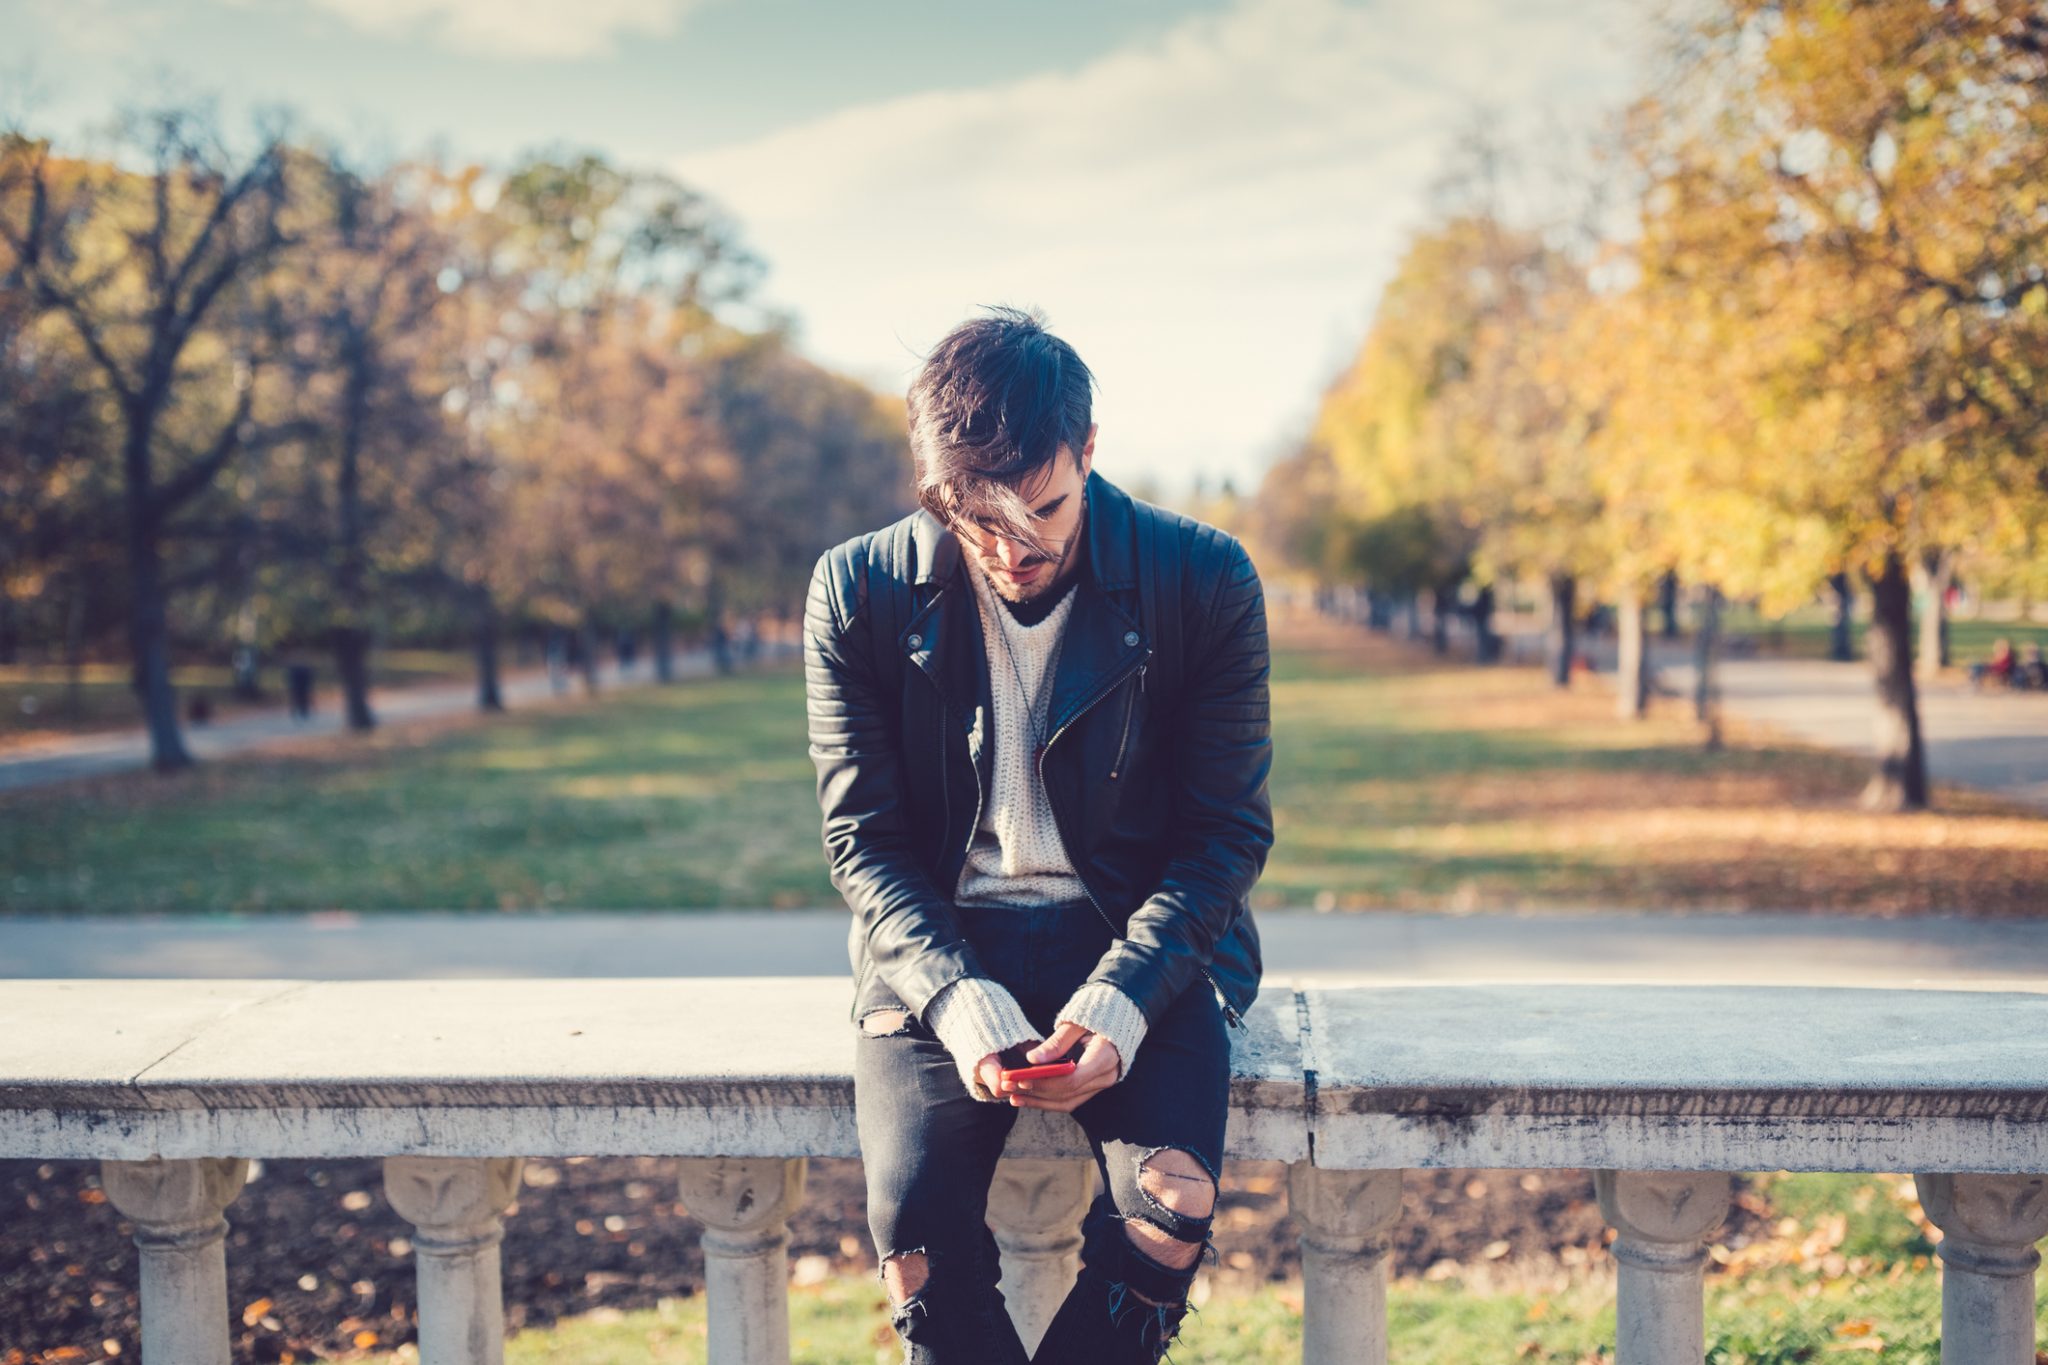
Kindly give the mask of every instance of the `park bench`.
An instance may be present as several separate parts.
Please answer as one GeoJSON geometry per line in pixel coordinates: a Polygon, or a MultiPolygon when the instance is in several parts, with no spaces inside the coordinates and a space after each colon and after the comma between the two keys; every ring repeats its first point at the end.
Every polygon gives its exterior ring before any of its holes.
{"type": "MultiPolygon", "coordinates": [[[[0,1157],[100,1160],[104,1191],[139,1243],[144,1360],[155,1365],[216,1365],[229,1359],[223,1232],[250,1158],[384,1157],[386,1197],[417,1230],[420,1354],[426,1365],[475,1365],[502,1360],[501,1220],[527,1156],[677,1156],[680,1199],[701,1223],[714,1365],[785,1365],[789,1358],[785,1219],[803,1198],[805,1158],[858,1156],[852,1109],[850,985],[833,977],[319,982],[315,981],[0,981],[0,1157]]],[[[1377,1362],[1386,1359],[1386,1280],[1404,1167],[1592,1168],[1618,1267],[1618,1359],[1626,1365],[1699,1365],[1706,1239],[1727,1211],[1734,1171],[1914,1172],[1924,1209],[1943,1230],[1944,1365],[2016,1365],[2033,1360],[2035,1242],[2048,1233],[2048,994],[1897,990],[1554,985],[1295,988],[1270,976],[1236,1044],[1227,1156],[1284,1161],[1302,1248],[1305,1361],[1377,1362]]],[[[1075,1275],[1078,1222],[1096,1177],[1078,1128],[1067,1115],[1021,1113],[989,1202],[1011,1309],[1029,1346],[1075,1275]]]]}

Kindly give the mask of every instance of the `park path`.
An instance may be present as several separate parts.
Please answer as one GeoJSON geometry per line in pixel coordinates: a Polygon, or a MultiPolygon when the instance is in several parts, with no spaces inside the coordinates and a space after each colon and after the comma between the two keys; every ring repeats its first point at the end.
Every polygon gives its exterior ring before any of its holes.
{"type": "MultiPolygon", "coordinates": [[[[1400,985],[1533,981],[1904,987],[2048,991],[2048,921],[1746,913],[1555,912],[1538,914],[1319,913],[1303,909],[1258,912],[1267,983],[1400,985]]],[[[441,912],[0,918],[0,977],[377,979],[783,975],[850,976],[845,944],[848,912],[843,909],[647,912],[441,912]]]]}
{"type": "MultiPolygon", "coordinates": [[[[78,778],[148,769],[150,753],[146,731],[139,729],[40,742],[0,754],[0,792],[20,790],[78,778]]],[[[183,731],[188,749],[201,761],[252,751],[286,740],[343,733],[344,727],[340,692],[331,687],[310,718],[296,721],[283,709],[200,726],[185,724],[183,731]]],[[[462,682],[374,690],[371,700],[380,727],[467,713],[476,708],[476,682],[472,679],[462,682]]],[[[505,676],[500,690],[507,708],[579,699],[584,694],[581,678],[575,675],[559,700],[545,672],[536,670],[505,676]]],[[[622,672],[615,663],[600,666],[598,695],[650,685],[656,676],[650,659],[622,672]]],[[[707,676],[715,671],[709,648],[676,651],[672,669],[676,678],[707,676]]],[[[772,658],[795,650],[787,642],[762,642],[762,656],[772,658]]]]}
{"type": "MultiPolygon", "coordinates": [[[[1964,681],[1920,681],[1921,724],[1933,778],[1977,788],[2036,809],[2048,810],[2048,694],[1973,690],[1964,681]]],[[[1879,709],[1869,663],[1761,658],[1723,659],[1719,678],[1724,710],[1738,719],[1767,726],[1796,739],[1865,758],[1875,756],[1879,709]]],[[[1660,687],[1689,705],[1695,681],[1690,643],[1651,640],[1650,645],[1660,687]]],[[[1581,643],[1596,670],[1614,684],[1616,648],[1610,636],[1581,643]]],[[[1510,642],[1511,657],[1532,664],[1542,659],[1543,637],[1539,629],[1513,631],[1510,642]]]]}
{"type": "MultiPolygon", "coordinates": [[[[1939,680],[1920,684],[1921,723],[1933,778],[1976,787],[2048,811],[2048,694],[1974,691],[1965,683],[1939,680]]],[[[1720,683],[1725,710],[1746,721],[1761,723],[1805,741],[1866,757],[1874,756],[1878,708],[1868,664],[1799,660],[1746,659],[1723,662],[1720,683]]],[[[1690,698],[1694,671],[1689,662],[1670,661],[1658,667],[1667,686],[1690,698]]]]}

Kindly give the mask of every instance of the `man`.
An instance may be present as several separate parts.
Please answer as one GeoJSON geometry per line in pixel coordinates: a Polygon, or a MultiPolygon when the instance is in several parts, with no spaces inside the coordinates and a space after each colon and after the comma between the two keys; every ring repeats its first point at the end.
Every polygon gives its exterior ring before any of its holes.
{"type": "Polygon", "coordinates": [[[910,1365],[1156,1363],[1180,1326],[1213,1217],[1230,1075],[1230,1033],[1257,992],[1262,962],[1247,899],[1270,850],[1268,657],[1262,585],[1240,543],[1216,528],[1130,497],[1093,470],[1092,374],[1037,315],[998,308],[953,330],[929,355],[907,394],[919,511],[827,551],[810,580],[805,645],[809,732],[832,880],[851,910],[856,1113],[880,1270],[910,1365]],[[1006,1314],[985,1204],[997,1161],[1020,1107],[1071,1112],[1088,1136],[1103,1186],[1083,1225],[1083,1271],[1031,1357],[1006,1314]],[[1066,1077],[1005,1083],[1000,1054],[1019,1046],[1028,1064],[1078,1056],[1066,1077]]]}

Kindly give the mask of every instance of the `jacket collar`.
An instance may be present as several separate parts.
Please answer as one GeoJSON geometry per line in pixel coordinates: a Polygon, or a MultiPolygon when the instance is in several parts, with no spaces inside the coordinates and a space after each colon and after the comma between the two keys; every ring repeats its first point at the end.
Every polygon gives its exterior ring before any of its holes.
{"type": "MultiPolygon", "coordinates": [[[[1086,481],[1088,504],[1086,561],[1077,572],[1074,597],[1052,682],[1046,735],[1051,736],[1149,654],[1151,644],[1135,603],[1120,601],[1138,582],[1136,511],[1128,494],[1092,470],[1086,481]]],[[[913,517],[912,536],[916,548],[917,586],[938,585],[926,605],[914,612],[898,638],[898,646],[937,686],[957,722],[967,729],[978,766],[992,727],[992,699],[980,612],[967,563],[954,533],[922,507],[913,517]]]]}

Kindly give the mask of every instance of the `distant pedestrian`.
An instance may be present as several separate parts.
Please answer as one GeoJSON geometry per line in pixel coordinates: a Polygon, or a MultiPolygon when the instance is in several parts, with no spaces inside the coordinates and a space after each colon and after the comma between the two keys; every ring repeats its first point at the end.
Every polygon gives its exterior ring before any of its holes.
{"type": "Polygon", "coordinates": [[[314,672],[311,665],[301,662],[295,662],[288,667],[287,674],[290,714],[295,721],[309,719],[312,711],[314,672]]]}
{"type": "Polygon", "coordinates": [[[2044,660],[2042,644],[2035,642],[2028,645],[2015,673],[2015,684],[2026,689],[2039,691],[2048,690],[2048,660],[2044,660]]]}
{"type": "Polygon", "coordinates": [[[2002,686],[2012,686],[2016,684],[2015,673],[2018,665],[2010,641],[2002,637],[1994,641],[1989,659],[1972,664],[1969,671],[1969,680],[1973,687],[1981,687],[1987,682],[2002,686]]]}

